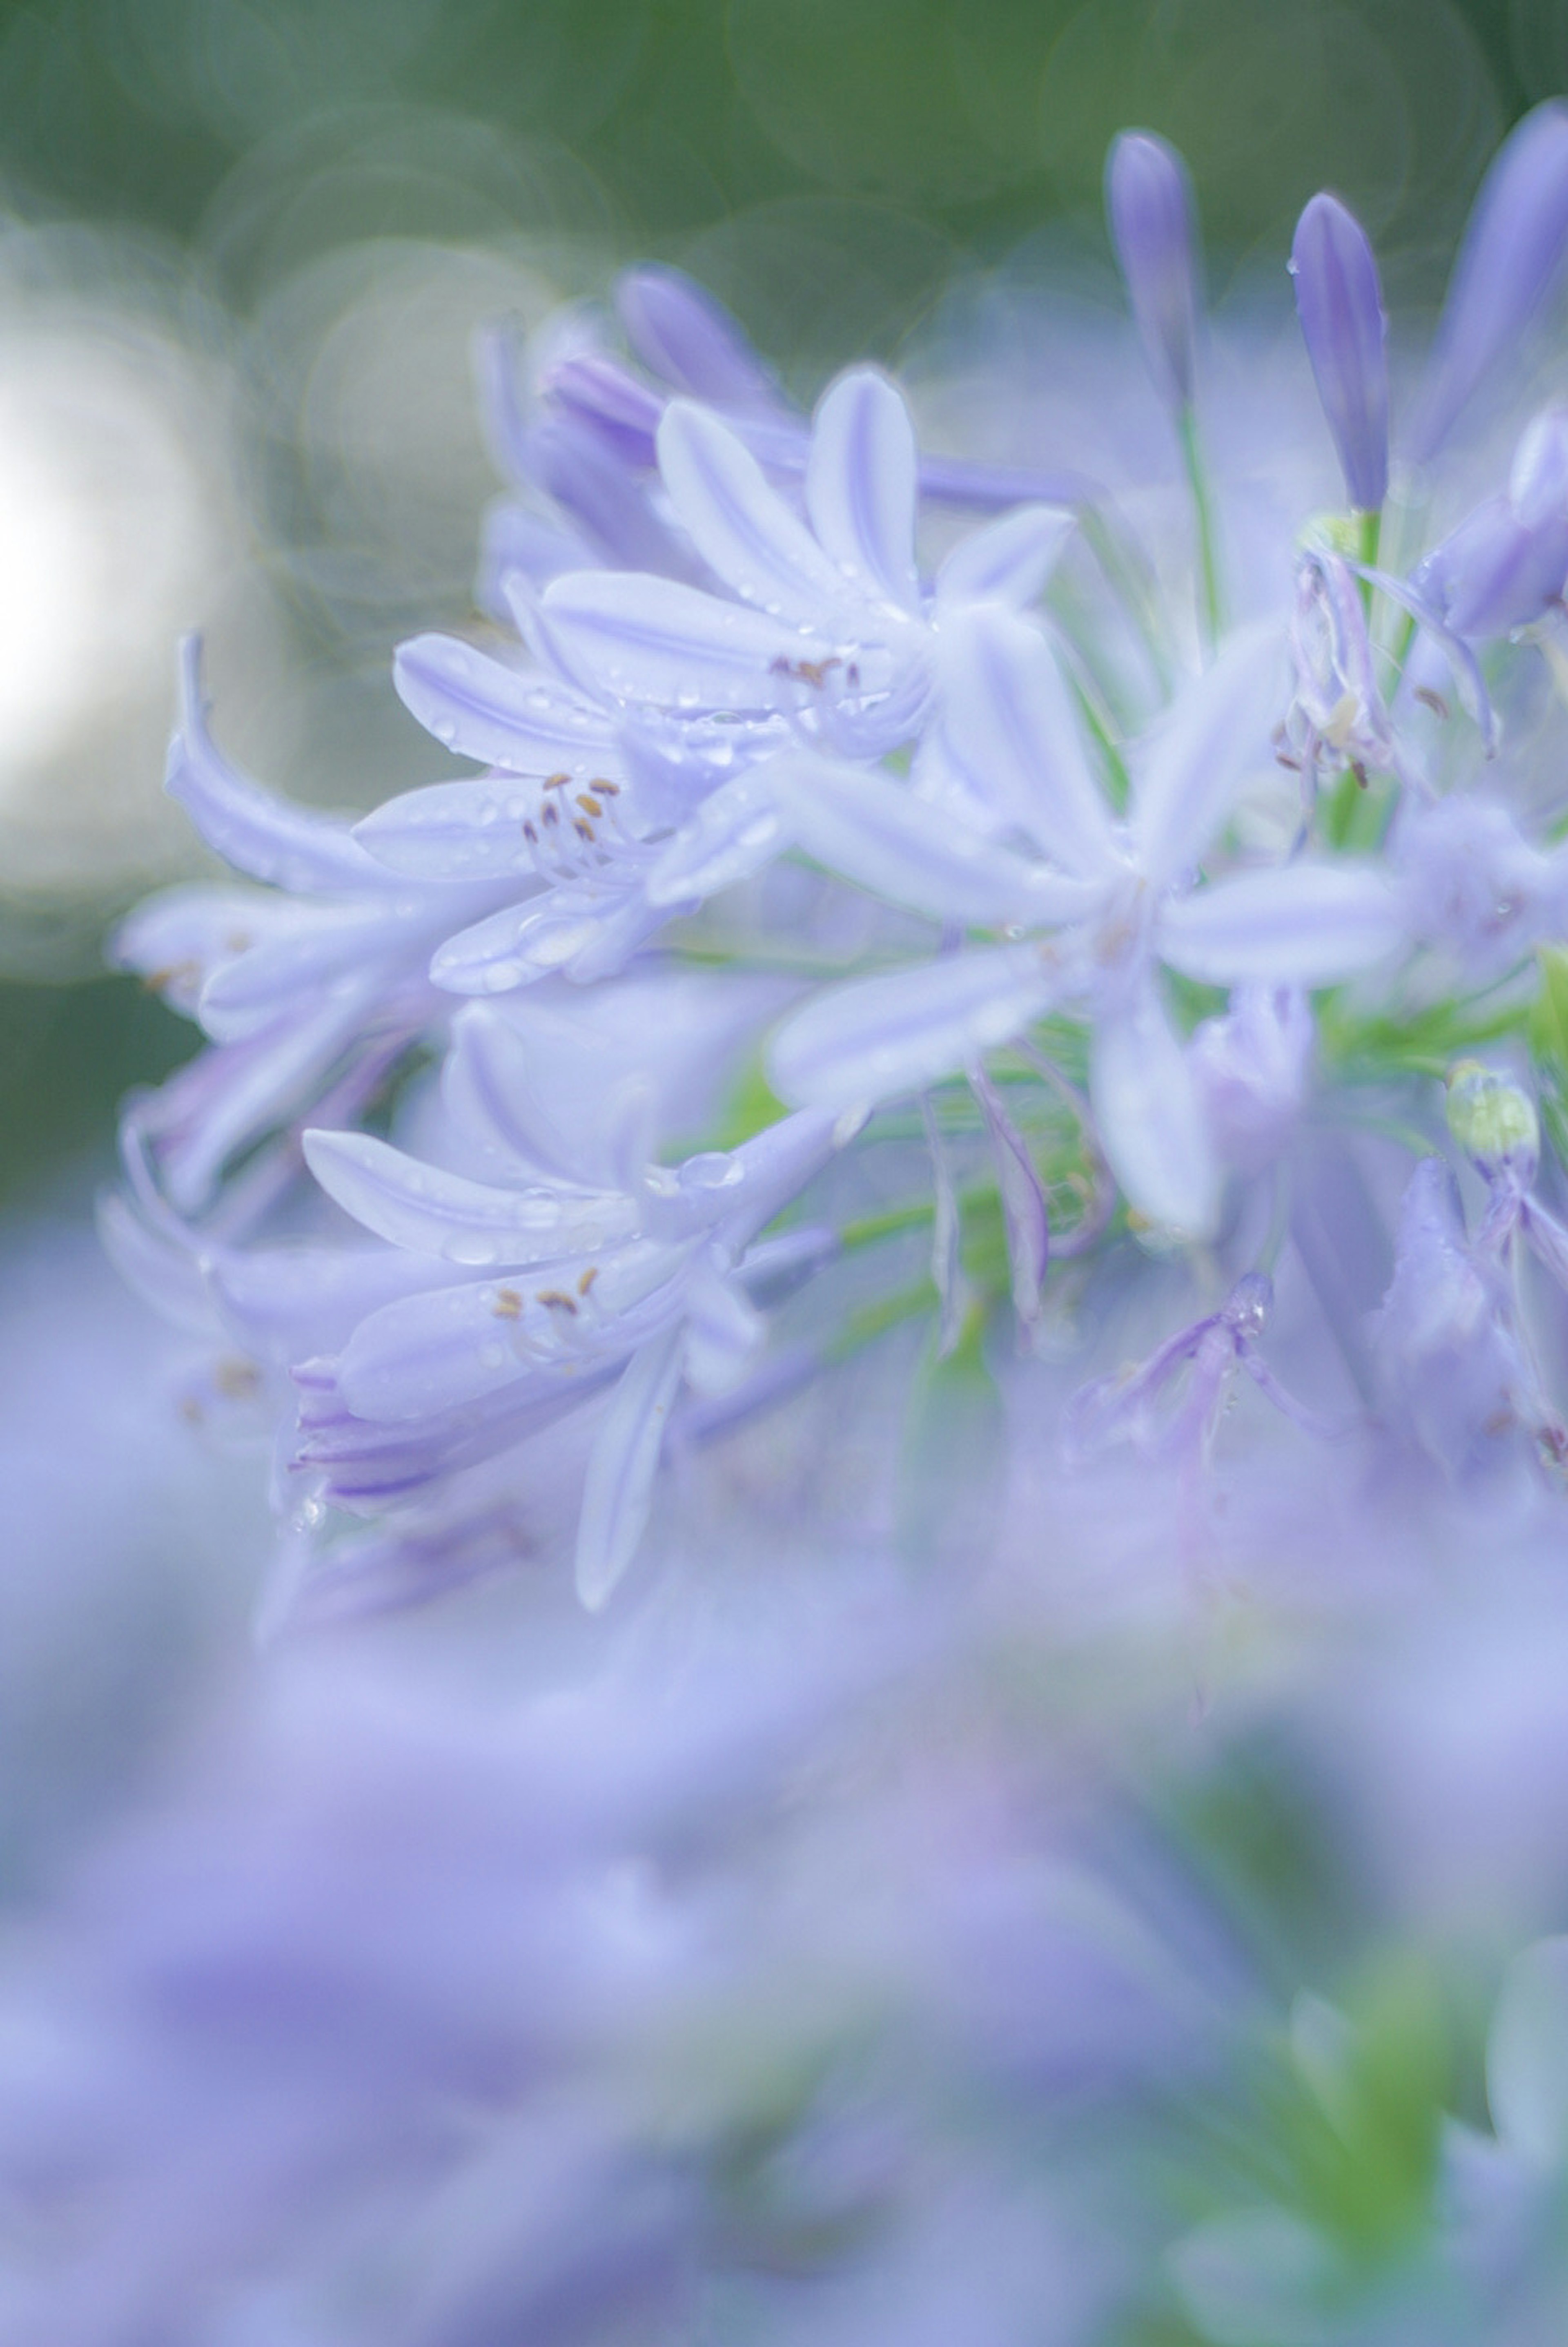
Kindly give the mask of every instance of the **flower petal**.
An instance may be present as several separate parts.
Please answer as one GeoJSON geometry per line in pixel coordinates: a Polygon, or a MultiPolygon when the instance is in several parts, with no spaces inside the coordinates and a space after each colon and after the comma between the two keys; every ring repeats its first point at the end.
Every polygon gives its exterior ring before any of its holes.
{"type": "Polygon", "coordinates": [[[1186,687],[1145,742],[1135,764],[1133,826],[1141,869],[1154,885],[1162,887],[1196,863],[1226,819],[1249,772],[1272,763],[1271,733],[1286,701],[1282,629],[1270,621],[1234,634],[1221,648],[1211,668],[1186,687]]]}
{"type": "Polygon", "coordinates": [[[615,288],[616,307],[635,353],[646,364],[681,391],[724,407],[757,405],[775,410],[779,404],[777,384],[728,313],[695,282],[675,269],[650,266],[626,271],[615,288]]]}
{"type": "Polygon", "coordinates": [[[979,793],[1037,840],[1045,853],[1068,871],[1086,876],[1106,873],[1117,858],[1108,808],[1090,770],[1076,712],[1050,646],[1037,630],[1009,612],[987,606],[944,622],[943,643],[946,680],[944,733],[954,756],[979,793]]]}
{"type": "Polygon", "coordinates": [[[1166,904],[1159,916],[1156,948],[1163,958],[1189,977],[1215,984],[1315,987],[1331,984],[1385,958],[1407,939],[1398,896],[1380,868],[1368,863],[1301,863],[1240,874],[1166,904]]]}
{"type": "Polygon", "coordinates": [[[817,409],[805,478],[805,504],[818,538],[845,578],[864,594],[890,600],[909,615],[919,611],[920,592],[914,558],[917,448],[905,401],[892,384],[873,368],[860,368],[838,379],[817,409]]]}
{"type": "Polygon", "coordinates": [[[1105,1156],[1130,1204],[1149,1221],[1191,1239],[1211,1236],[1217,1220],[1221,1184],[1193,1074],[1152,986],[1144,986],[1123,1007],[1096,1022],[1091,1056],[1091,1097],[1105,1156]]]}
{"type": "Polygon", "coordinates": [[[190,635],[180,647],[178,723],[170,744],[165,788],[185,808],[205,843],[239,871],[276,887],[305,894],[361,887],[376,877],[374,863],[356,843],[346,825],[278,799],[233,768],[217,749],[207,729],[199,639],[190,635]]]}
{"type": "Polygon", "coordinates": [[[1060,979],[1033,948],[1017,946],[943,957],[931,963],[854,981],[822,992],[786,1020],[773,1040],[768,1056],[769,1082],[784,1100],[831,1108],[857,1107],[920,1090],[975,1062],[987,1051],[1008,1040],[1054,1000],[1060,979]]]}
{"type": "Polygon", "coordinates": [[[954,822],[947,810],[914,795],[906,786],[881,773],[806,756],[778,759],[767,772],[794,843],[825,866],[857,885],[937,919],[993,928],[1011,923],[1048,925],[1079,917],[1096,902],[1097,891],[1037,866],[954,822]]]}
{"type": "Polygon", "coordinates": [[[514,773],[544,776],[561,770],[584,782],[603,769],[613,738],[607,719],[546,675],[509,667],[456,638],[431,632],[400,645],[393,662],[394,687],[411,713],[448,749],[514,773]]]}
{"type": "Polygon", "coordinates": [[[470,1267],[536,1265],[597,1250],[632,1235],[638,1225],[636,1201],[612,1193],[568,1192],[540,1184],[516,1189],[498,1188],[413,1159],[373,1136],[359,1133],[312,1130],[303,1134],[303,1154],[316,1180],[344,1211],[390,1244],[470,1267]]]}
{"type": "Polygon", "coordinates": [[[507,907],[447,939],[433,958],[430,975],[434,984],[451,993],[477,996],[504,992],[559,972],[580,983],[618,972],[636,948],[667,917],[667,908],[650,907],[635,876],[619,886],[594,891],[557,888],[519,906],[507,907]]]}
{"type": "Polygon", "coordinates": [[[589,1611],[602,1607],[631,1562],[646,1528],[668,1411],[678,1389],[681,1373],[681,1330],[677,1327],[644,1346],[631,1359],[610,1400],[590,1453],[576,1546],[575,1573],[578,1594],[589,1611]]]}
{"type": "Polygon", "coordinates": [[[661,851],[647,875],[647,892],[649,904],[664,907],[699,901],[753,875],[789,844],[789,836],[767,766],[739,775],[716,791],[661,851]]]}
{"type": "Polygon", "coordinates": [[[1019,609],[1034,601],[1043,589],[1076,524],[1073,512],[1055,506],[1027,504],[970,533],[949,551],[937,573],[936,594],[939,606],[954,607],[965,602],[999,601],[1019,609]]]}
{"type": "Polygon", "coordinates": [[[686,400],[676,400],[667,408],[657,433],[660,469],[675,511],[704,559],[743,601],[789,622],[809,624],[843,604],[843,580],[801,521],[767,481],[757,460],[736,435],[708,411],[686,400]]]}
{"type": "MultiPolygon", "coordinates": [[[[507,774],[427,786],[392,797],[356,826],[356,834],[378,862],[392,871],[424,881],[465,881],[504,874],[528,876],[538,870],[537,846],[525,834],[524,824],[537,825],[545,795],[537,784],[507,774]]],[[[586,782],[616,781],[620,769],[609,760],[597,764],[586,782]]]]}
{"type": "Polygon", "coordinates": [[[829,654],[831,649],[759,612],[673,581],[640,575],[584,572],[552,580],[541,602],[551,642],[569,671],[590,690],[695,714],[700,711],[770,711],[779,701],[778,664],[829,654]]]}

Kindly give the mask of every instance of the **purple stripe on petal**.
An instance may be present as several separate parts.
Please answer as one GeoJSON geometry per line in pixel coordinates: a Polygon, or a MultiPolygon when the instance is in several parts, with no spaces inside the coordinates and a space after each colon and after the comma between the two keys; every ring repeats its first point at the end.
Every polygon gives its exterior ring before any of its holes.
{"type": "Polygon", "coordinates": [[[1027,504],[972,532],[948,552],[936,576],[937,603],[953,608],[965,602],[999,601],[1019,609],[1033,602],[1043,590],[1076,525],[1074,514],[1054,505],[1027,504]]]}
{"type": "Polygon", "coordinates": [[[1318,987],[1334,983],[1387,958],[1408,940],[1399,898],[1381,869],[1369,864],[1302,862],[1230,876],[1162,907],[1156,933],[1158,954],[1184,974],[1212,984],[1318,987]]]}
{"type": "Polygon", "coordinates": [[[612,753],[613,733],[607,719],[548,677],[508,667],[458,639],[429,633],[400,645],[393,662],[393,683],[409,712],[448,749],[514,773],[542,776],[562,770],[585,782],[612,753]]]}
{"type": "Polygon", "coordinates": [[[767,481],[759,464],[741,440],[709,411],[679,399],[668,407],[657,434],[660,470],[675,512],[708,565],[745,603],[794,624],[809,624],[843,602],[844,582],[806,527],[767,481]]]}
{"type": "Polygon", "coordinates": [[[910,615],[920,610],[920,590],[914,556],[916,458],[914,433],[903,399],[891,382],[873,369],[860,368],[841,377],[828,392],[817,411],[805,480],[806,506],[820,543],[860,592],[885,599],[910,615]]]}
{"type": "Polygon", "coordinates": [[[1078,714],[1050,645],[1036,629],[1008,612],[991,607],[954,615],[943,627],[946,684],[944,739],[977,793],[1036,841],[1046,855],[1069,873],[1095,877],[1107,874],[1118,860],[1109,810],[1088,764],[1078,714]]]}
{"type": "Polygon", "coordinates": [[[1060,992],[1061,978],[1033,948],[1010,947],[944,957],[928,964],[850,982],[819,995],[787,1020],[773,1040],[768,1057],[770,1083],[782,1099],[832,1108],[860,1107],[921,1090],[976,1062],[985,1051],[1005,1042],[1051,1006],[1060,992]]]}
{"type": "Polygon", "coordinates": [[[881,772],[804,757],[775,761],[767,772],[795,844],[827,867],[857,885],[937,919],[995,928],[1010,923],[1046,925],[1077,918],[1098,899],[1095,888],[1040,867],[955,822],[946,809],[921,798],[881,772]]]}
{"type": "Polygon", "coordinates": [[[314,1131],[303,1135],[304,1157],[318,1183],[347,1214],[390,1244],[468,1266],[536,1265],[599,1249],[633,1235],[638,1224],[636,1202],[612,1193],[594,1194],[540,1186],[497,1188],[415,1160],[370,1134],[314,1131]]]}
{"type": "Polygon", "coordinates": [[[626,701],[651,702],[691,716],[702,711],[771,712],[781,699],[781,669],[806,658],[824,660],[832,651],[826,640],[807,637],[765,614],[675,582],[642,576],[589,572],[560,578],[546,589],[542,603],[553,646],[570,671],[592,689],[626,701]]]}
{"type": "Polygon", "coordinates": [[[1273,763],[1272,732],[1286,702],[1283,631],[1276,623],[1268,622],[1234,634],[1220,649],[1210,669],[1188,685],[1135,753],[1132,824],[1140,867],[1152,884],[1164,886],[1195,865],[1227,816],[1248,774],[1273,763]]]}

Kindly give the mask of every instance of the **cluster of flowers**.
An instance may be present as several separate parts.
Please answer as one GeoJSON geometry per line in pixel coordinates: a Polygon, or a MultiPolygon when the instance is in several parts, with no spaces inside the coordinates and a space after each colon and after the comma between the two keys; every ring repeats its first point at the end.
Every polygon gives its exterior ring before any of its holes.
{"type": "MultiPolygon", "coordinates": [[[[503,382],[494,417],[520,489],[492,525],[485,577],[522,650],[423,636],[398,654],[398,691],[436,739],[484,771],[402,794],[351,827],[278,802],[231,771],[209,739],[192,649],[169,786],[249,887],[177,888],[133,917],[118,952],[199,1021],[210,1048],[127,1120],[131,1201],[109,1214],[118,1253],[158,1296],[219,1320],[250,1383],[292,1379],[279,1478],[296,1533],[288,1589],[431,1587],[539,1544],[518,1499],[583,1417],[577,1586],[597,1606],[637,1551],[667,1440],[745,1417],[835,1349],[832,1303],[782,1347],[768,1301],[830,1270],[872,1211],[932,1222],[931,1296],[946,1351],[1003,1297],[965,1272],[966,1242],[1001,1215],[1006,1304],[1027,1347],[1045,1313],[1051,1262],[1125,1249],[1129,1230],[1224,1261],[1249,1282],[1211,1325],[1257,1376],[1276,1174],[1310,1094],[1327,989],[1341,1064],[1441,1001],[1454,1030],[1525,1027],[1534,952],[1568,927],[1568,859],[1509,804],[1511,733],[1538,747],[1568,561],[1568,410],[1528,423],[1504,487],[1428,543],[1439,456],[1480,384],[1502,365],[1554,275],[1568,205],[1568,122],[1551,108],[1528,119],[1494,168],[1466,241],[1409,439],[1413,469],[1390,504],[1386,320],[1371,248],[1334,197],[1308,205],[1291,259],[1301,329],[1349,504],[1273,552],[1277,604],[1228,625],[1227,548],[1199,449],[1193,220],[1181,163],[1152,137],[1119,140],[1108,171],[1111,227],[1149,366],[1186,456],[1193,513],[1192,591],[1157,592],[1159,559],[1092,484],[920,458],[904,396],[873,368],[845,373],[806,423],[725,317],[685,281],[645,270],[619,290],[637,373],[579,332],[556,346],[530,408],[503,382]],[[932,576],[916,550],[926,523],[949,542],[932,576]],[[907,1106],[919,1105],[924,1162],[908,1149],[907,1106]]],[[[1517,1228],[1560,1276],[1568,1255],[1544,1204],[1493,1215],[1472,1247],[1430,1168],[1412,1187],[1403,1241],[1419,1286],[1441,1256],[1487,1288],[1471,1348],[1492,1346],[1512,1413],[1554,1426],[1494,1273],[1517,1228]]],[[[1145,1371],[1139,1396],[1219,1341],[1192,1331],[1145,1371]]],[[[1523,1150],[1471,1154],[1492,1184],[1529,1184],[1523,1150]]]]}
{"type": "Polygon", "coordinates": [[[297,1635],[182,1796],[87,1876],[34,1963],[15,2047],[0,2042],[0,2323],[31,2342],[722,2342],[1533,2340],[1562,2327],[1568,1970],[1559,1940],[1515,1952],[1487,2040],[1489,2128],[1455,2118],[1409,1980],[1343,2010],[1307,1993],[1260,2053],[1277,1982],[1142,1784],[1201,1775],[1145,1680],[1212,1698],[1234,1584],[1268,1588],[1276,1619],[1388,1593],[1505,1526],[1516,1594],[1562,1554],[1563,1226],[1551,1203],[1568,1124],[1567,738],[1568,407],[1515,417],[1512,465],[1475,426],[1522,356],[1568,246],[1568,108],[1522,122],[1485,182],[1394,465],[1384,303],[1367,237],[1331,195],[1302,214],[1291,272],[1320,417],[1264,418],[1265,488],[1218,467],[1186,176],[1168,147],[1130,132],[1108,166],[1110,228],[1159,411],[1152,462],[1113,490],[1067,466],[921,456],[904,395],[874,368],[841,375],[809,419],[697,288],[647,269],[618,289],[628,360],[573,316],[532,364],[492,351],[489,422],[513,485],[486,534],[484,641],[423,636],[397,656],[403,702],[470,773],[343,824],[270,797],[221,756],[189,651],[169,786],[242,884],[171,889],[127,922],[117,952],[201,1025],[208,1048],[125,1118],[126,1186],[103,1213],[115,1258],[197,1348],[187,1413],[266,1435],[282,1534],[264,1624],[295,1633],[527,1568],[546,1690],[456,1707],[297,1635]],[[1341,509],[1315,515],[1316,438],[1343,474],[1341,509]],[[547,1611],[569,1555],[591,1624],[547,1611]]]}

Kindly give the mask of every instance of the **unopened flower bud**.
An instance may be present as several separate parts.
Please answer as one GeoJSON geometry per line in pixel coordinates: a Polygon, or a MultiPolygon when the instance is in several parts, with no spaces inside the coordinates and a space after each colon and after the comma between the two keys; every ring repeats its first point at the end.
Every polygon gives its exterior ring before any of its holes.
{"type": "Polygon", "coordinates": [[[1298,314],[1319,397],[1333,436],[1352,505],[1362,513],[1380,510],[1387,495],[1389,448],[1386,319],[1376,262],[1365,233],[1348,210],[1329,194],[1320,193],[1308,204],[1298,225],[1290,261],[1298,314]]]}
{"type": "Polygon", "coordinates": [[[1132,130],[1118,137],[1110,149],[1106,175],[1106,201],[1110,231],[1149,370],[1163,400],[1177,415],[1191,405],[1194,391],[1195,294],[1193,211],[1189,184],[1182,159],[1167,143],[1150,133],[1132,130]]]}
{"type": "Polygon", "coordinates": [[[1485,1179],[1495,1180],[1507,1175],[1527,1184],[1533,1176],[1539,1154],[1539,1123],[1535,1107],[1526,1093],[1511,1079],[1471,1059],[1456,1062],[1447,1079],[1447,1117],[1450,1132],[1485,1179]]]}

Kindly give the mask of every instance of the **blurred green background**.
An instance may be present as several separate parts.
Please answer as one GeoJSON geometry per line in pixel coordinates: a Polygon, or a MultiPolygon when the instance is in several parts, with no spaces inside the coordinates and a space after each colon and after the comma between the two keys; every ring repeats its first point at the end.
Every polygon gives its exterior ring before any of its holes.
{"type": "Polygon", "coordinates": [[[639,253],[681,261],[728,299],[802,387],[860,348],[889,354],[955,275],[1009,261],[1105,268],[1099,177],[1109,134],[1128,121],[1164,130],[1193,164],[1214,285],[1240,266],[1282,261],[1296,210],[1318,185],[1336,186],[1375,233],[1395,302],[1431,304],[1485,159],[1521,110],[1568,84],[1568,0],[40,0],[0,7],[0,1204],[81,1193],[107,1159],[116,1096],[171,1066],[190,1035],[128,982],[95,975],[104,920],[188,852],[156,805],[176,633],[208,628],[224,737],[286,788],[361,805],[429,768],[385,682],[391,644],[417,621],[462,621],[487,469],[470,410],[469,336],[481,319],[511,309],[529,323],[639,253]]]}

